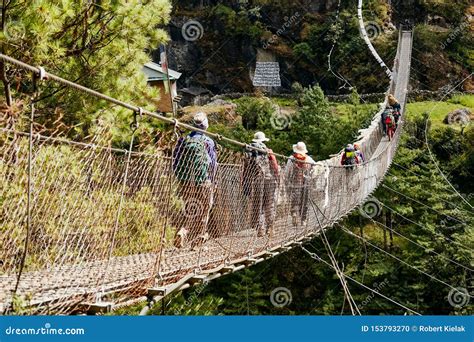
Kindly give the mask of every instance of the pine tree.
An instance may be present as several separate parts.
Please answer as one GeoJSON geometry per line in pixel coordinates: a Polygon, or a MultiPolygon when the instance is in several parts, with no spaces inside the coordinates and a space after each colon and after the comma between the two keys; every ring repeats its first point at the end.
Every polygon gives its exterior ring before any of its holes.
{"type": "MultiPolygon", "coordinates": [[[[98,1],[52,0],[18,1],[4,0],[2,10],[3,24],[3,33],[1,37],[1,49],[3,53],[33,65],[42,66],[47,71],[122,100],[129,101],[154,110],[152,99],[158,97],[157,91],[147,86],[145,77],[141,71],[143,64],[150,60],[147,51],[157,48],[159,44],[167,40],[167,35],[159,26],[168,23],[171,6],[167,0],[98,1]]],[[[109,109],[101,116],[110,122],[130,122],[130,112],[106,104],[76,91],[72,91],[52,82],[41,85],[41,93],[38,117],[46,124],[60,117],[63,124],[69,127],[76,126],[75,130],[78,135],[85,130],[102,109],[109,109]]],[[[9,66],[7,71],[3,76],[3,93],[8,94],[8,87],[12,90],[11,96],[16,100],[22,100],[23,94],[29,92],[31,83],[31,74],[9,66]]],[[[4,65],[0,64],[0,71],[5,70],[4,65]]],[[[120,134],[120,128],[113,133],[120,134]]]]}

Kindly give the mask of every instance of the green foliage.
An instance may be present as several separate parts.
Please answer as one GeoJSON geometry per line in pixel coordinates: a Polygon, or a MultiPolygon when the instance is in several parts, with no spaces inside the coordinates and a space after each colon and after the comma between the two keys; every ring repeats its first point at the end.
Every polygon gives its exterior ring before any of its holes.
{"type": "MultiPolygon", "coordinates": [[[[294,141],[298,141],[303,136],[310,152],[318,159],[325,159],[331,154],[337,153],[344,145],[355,140],[361,127],[367,127],[374,113],[376,106],[338,105],[334,108],[331,107],[320,87],[316,86],[305,90],[299,101],[302,106],[292,122],[292,128],[290,132],[290,136],[294,141]]],[[[351,101],[357,104],[356,93],[353,93],[351,101]]]]}
{"type": "MultiPolygon", "coordinates": [[[[141,70],[144,63],[151,59],[146,51],[157,48],[159,44],[167,40],[165,31],[156,27],[165,24],[169,21],[170,7],[168,0],[138,1],[74,1],[36,0],[32,1],[9,2],[2,11],[6,21],[4,34],[1,38],[2,52],[30,64],[43,66],[47,71],[111,96],[154,110],[155,105],[151,99],[158,99],[157,89],[147,86],[145,77],[141,70]]],[[[102,119],[112,122],[114,127],[128,127],[131,120],[131,112],[117,107],[111,108],[108,104],[75,91],[64,91],[60,85],[49,82],[41,87],[42,102],[38,109],[39,119],[45,125],[57,119],[55,115],[60,114],[61,122],[68,127],[75,126],[73,131],[78,137],[87,134],[95,118],[100,115],[102,119]]],[[[13,95],[14,99],[21,99],[24,92],[29,93],[30,73],[21,72],[8,77],[15,91],[13,95]]]]}
{"type": "MultiPolygon", "coordinates": [[[[357,211],[341,223],[345,226],[419,270],[407,266],[368,245],[342,232],[337,226],[325,231],[339,264],[344,266],[344,272],[359,281],[393,299],[425,315],[452,314],[472,314],[474,307],[472,303],[458,309],[450,305],[448,299],[450,288],[428,278],[419,271],[431,274],[451,285],[469,289],[470,272],[446,259],[468,266],[472,260],[472,248],[474,241],[472,227],[474,223],[472,214],[437,171],[424,144],[424,132],[428,116],[420,114],[409,118],[394,164],[384,180],[383,185],[393,188],[396,192],[380,186],[374,195],[383,204],[379,215],[373,221],[362,216],[357,211]],[[417,245],[383,228],[382,223],[417,243],[417,245]]],[[[241,272],[213,281],[206,289],[206,294],[222,300],[221,311],[228,314],[350,314],[339,280],[332,269],[314,260],[299,249],[293,249],[285,254],[241,272]],[[269,295],[276,287],[286,287],[292,293],[292,302],[283,308],[275,308],[269,299],[269,295]]],[[[469,177],[467,172],[472,172],[474,131],[470,128],[463,133],[450,128],[434,128],[430,132],[429,140],[436,160],[467,198],[472,191],[453,164],[454,160],[470,161],[470,169],[465,171],[464,177],[469,177]]],[[[363,314],[375,315],[386,314],[407,314],[406,310],[348,281],[351,293],[363,314]]],[[[305,91],[303,102],[307,108],[318,108],[324,112],[329,108],[318,89],[314,88],[305,91]]],[[[317,237],[305,246],[325,260],[330,260],[321,239],[317,237]]],[[[353,105],[339,105],[338,112],[348,117],[347,109],[353,105]]],[[[355,106],[359,111],[362,106],[355,106]]]]}
{"type": "MultiPolygon", "coordinates": [[[[464,108],[468,108],[472,111],[474,111],[474,106],[471,107],[472,103],[473,95],[466,95],[468,96],[455,97],[451,100],[447,102],[433,101],[427,101],[411,103],[408,103],[407,108],[408,111],[407,114],[412,119],[416,117],[420,116],[425,112],[429,113],[429,118],[431,122],[433,128],[437,128],[445,126],[443,122],[447,114],[455,110],[464,108]]],[[[459,125],[453,125],[456,129],[460,129],[459,125]]]]}
{"type": "Polygon", "coordinates": [[[326,144],[331,132],[335,125],[336,119],[330,111],[329,103],[326,99],[322,90],[319,86],[311,87],[305,90],[300,100],[302,107],[293,121],[292,127],[293,139],[298,141],[302,136],[305,139],[310,153],[317,155],[318,157],[322,155],[326,144]]]}
{"type": "MultiPolygon", "coordinates": [[[[242,124],[238,123],[233,126],[219,124],[211,125],[211,131],[231,137],[241,141],[250,141],[256,131],[263,131],[270,140],[267,145],[275,152],[288,155],[292,153],[292,145],[304,138],[310,152],[318,159],[325,159],[331,154],[336,153],[347,143],[356,140],[360,127],[367,127],[377,109],[377,105],[365,104],[361,105],[351,104],[343,104],[331,105],[325,97],[320,86],[300,89],[300,97],[296,100],[279,99],[262,97],[244,97],[235,101],[237,105],[237,113],[242,117],[242,124]],[[293,107],[298,102],[295,113],[287,107],[279,108],[278,104],[284,106],[289,105],[293,107]]],[[[358,99],[356,91],[353,91],[351,102],[357,103],[358,99]]]]}
{"type": "Polygon", "coordinates": [[[314,54],[309,44],[304,42],[304,43],[295,44],[293,47],[293,52],[297,58],[301,58],[303,57],[309,60],[311,60],[314,58],[314,54]]]}
{"type": "Polygon", "coordinates": [[[247,10],[242,10],[238,12],[231,8],[223,4],[217,4],[212,10],[210,14],[212,18],[221,21],[224,25],[226,34],[232,37],[241,36],[247,36],[255,40],[261,37],[264,31],[263,26],[257,21],[252,20],[252,18],[257,18],[260,16],[258,7],[247,10]]]}
{"type": "Polygon", "coordinates": [[[242,124],[245,129],[250,130],[254,130],[261,126],[261,123],[265,121],[267,117],[269,117],[273,114],[274,110],[272,102],[266,98],[244,97],[236,101],[238,105],[237,112],[242,118],[242,124]]]}
{"type": "Polygon", "coordinates": [[[466,10],[468,6],[472,5],[472,2],[469,0],[460,0],[456,1],[442,0],[418,0],[416,4],[417,8],[419,12],[426,13],[432,15],[441,15],[446,18],[449,24],[453,25],[457,25],[464,19],[466,10]]]}
{"type": "Polygon", "coordinates": [[[433,31],[432,27],[428,25],[416,25],[414,33],[414,46],[416,46],[416,49],[425,52],[433,52],[441,50],[441,46],[443,42],[447,38],[447,34],[440,34],[439,32],[433,31]]]}
{"type": "Polygon", "coordinates": [[[450,103],[459,104],[465,107],[467,107],[474,111],[474,95],[455,95],[449,99],[448,102],[450,103]]]}

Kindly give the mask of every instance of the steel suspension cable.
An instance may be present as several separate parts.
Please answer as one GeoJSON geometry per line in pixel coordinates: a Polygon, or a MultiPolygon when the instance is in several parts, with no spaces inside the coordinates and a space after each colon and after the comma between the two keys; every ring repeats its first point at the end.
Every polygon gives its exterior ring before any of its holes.
{"type": "MultiPolygon", "coordinates": [[[[421,314],[415,311],[385,295],[381,293],[376,290],[369,287],[353,278],[346,274],[344,274],[345,277],[355,283],[362,287],[383,298],[404,309],[416,315],[422,316],[421,315],[421,314]]],[[[328,262],[317,255],[317,254],[310,251],[303,246],[300,247],[312,258],[317,261],[319,261],[331,268],[333,268],[333,266],[328,262]]]]}
{"type": "Polygon", "coordinates": [[[394,229],[389,227],[385,224],[382,223],[375,220],[371,217],[369,217],[370,220],[377,225],[384,228],[389,230],[399,236],[423,249],[428,253],[431,253],[436,255],[442,258],[451,263],[461,267],[469,271],[474,271],[474,269],[468,267],[437,252],[433,250],[430,250],[415,241],[404,235],[394,229]]]}
{"type": "Polygon", "coordinates": [[[381,184],[381,188],[382,187],[389,190],[390,191],[402,196],[420,205],[433,211],[454,221],[456,221],[461,224],[467,224],[466,222],[458,219],[449,215],[443,213],[434,208],[423,203],[411,197],[392,188],[384,184],[381,184]]]}
{"type": "MultiPolygon", "coordinates": [[[[443,281],[432,275],[407,262],[388,252],[376,245],[370,242],[369,240],[362,237],[352,232],[348,229],[340,224],[338,224],[344,232],[362,241],[363,241],[371,246],[387,255],[401,263],[423,274],[433,280],[443,285],[452,289],[453,290],[458,291],[458,289],[452,285],[443,281]]],[[[470,295],[469,295],[469,297],[474,297],[470,295]]]]}
{"type": "MultiPolygon", "coordinates": [[[[23,250],[21,254],[20,264],[14,289],[11,296],[14,298],[18,290],[25,265],[29,247],[30,240],[32,232],[31,222],[32,210],[32,190],[33,184],[32,180],[33,164],[33,135],[35,115],[35,103],[38,96],[38,78],[36,74],[33,74],[33,93],[30,99],[29,135],[28,142],[27,180],[27,190],[26,188],[27,196],[26,229],[26,234],[23,247],[23,250]]],[[[11,309],[13,310],[14,301],[12,299],[11,307],[5,307],[5,314],[11,309]]],[[[40,69],[39,72],[39,80],[42,81],[44,69],[40,69]]]]}
{"type": "Polygon", "coordinates": [[[354,316],[356,311],[360,315],[361,315],[360,311],[351,294],[346,282],[344,278],[344,274],[341,270],[336,259],[328,240],[324,231],[324,229],[320,221],[315,208],[315,204],[312,198],[309,198],[312,208],[320,228],[323,243],[327,251],[332,264],[340,281],[348,301],[352,313],[354,316]]]}
{"type": "MultiPolygon", "coordinates": [[[[335,77],[341,81],[345,83],[338,89],[345,88],[346,84],[350,86],[349,87],[351,90],[353,87],[349,81],[345,78],[338,72],[336,74],[332,68],[331,61],[331,57],[336,45],[337,41],[339,37],[338,33],[336,31],[336,36],[333,40],[333,42],[332,46],[328,55],[328,71],[330,71],[335,77]]],[[[339,0],[338,3],[335,20],[336,30],[338,24],[340,12],[341,2],[341,0],[339,0]]]]}
{"type": "MultiPolygon", "coordinates": [[[[429,155],[435,166],[438,171],[443,178],[455,192],[471,209],[474,209],[474,206],[469,203],[458,191],[443,172],[436,161],[429,145],[428,136],[428,128],[429,114],[425,125],[425,139],[426,145],[429,155]]],[[[474,74],[474,73],[471,73],[470,75],[465,78],[456,85],[442,97],[440,101],[441,101],[445,98],[452,92],[460,85],[474,74]]],[[[431,113],[436,107],[435,105],[431,110],[431,113]]]]}
{"type": "MultiPolygon", "coordinates": [[[[455,204],[449,201],[442,198],[439,198],[439,200],[455,208],[452,210],[457,210],[466,212],[467,213],[472,214],[472,212],[468,210],[461,207],[456,206],[455,204]]],[[[404,170],[409,172],[418,177],[425,177],[405,167],[394,162],[392,162],[392,164],[404,170]]],[[[386,173],[394,177],[398,177],[398,176],[390,171],[386,173]]],[[[418,189],[418,190],[425,194],[432,194],[426,191],[421,191],[423,189],[418,189]]],[[[450,194],[454,194],[451,189],[446,189],[450,194]]]]}
{"type": "MultiPolygon", "coordinates": [[[[394,209],[379,201],[380,204],[391,211],[397,215],[401,217],[407,221],[421,228],[426,229],[426,227],[419,223],[412,220],[400,213],[394,209]]],[[[448,241],[452,242],[456,244],[469,250],[473,250],[473,249],[464,245],[463,244],[449,238],[440,233],[436,233],[434,234],[442,237],[448,241]]]]}

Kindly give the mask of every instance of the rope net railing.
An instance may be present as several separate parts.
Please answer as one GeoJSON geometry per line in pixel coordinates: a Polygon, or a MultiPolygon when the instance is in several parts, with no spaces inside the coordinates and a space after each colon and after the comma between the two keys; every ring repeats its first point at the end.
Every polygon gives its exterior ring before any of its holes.
{"type": "MultiPolygon", "coordinates": [[[[151,152],[133,141],[141,130],[134,124],[131,143],[124,149],[111,148],[106,132],[99,129],[85,141],[75,142],[60,136],[43,134],[33,117],[29,132],[4,112],[1,117],[0,140],[0,309],[6,313],[14,311],[34,314],[69,313],[86,310],[90,303],[112,302],[118,305],[147,294],[148,288],[176,283],[187,276],[247,259],[316,233],[320,228],[332,225],[364,201],[382,180],[396,152],[401,130],[397,130],[391,142],[383,138],[378,112],[369,128],[362,130],[358,143],[369,161],[354,168],[339,167],[340,155],[313,165],[296,163],[278,155],[274,167],[263,168],[249,162],[249,148],[239,151],[223,146],[230,139],[214,139],[215,149],[198,130],[191,144],[183,144],[187,136],[175,137],[175,132],[169,131],[170,139],[151,152]],[[321,216],[309,209],[310,199],[322,210],[321,216]],[[202,155],[211,148],[215,156],[203,162],[210,154],[202,155]]],[[[404,110],[410,65],[412,32],[402,32],[400,36],[396,77],[392,81],[392,87],[404,110]]],[[[14,65],[32,71],[34,67],[22,65],[18,61],[14,65]]],[[[12,62],[11,58],[1,55],[2,60],[12,62]]],[[[128,109],[136,111],[136,107],[128,105],[128,109]]]]}

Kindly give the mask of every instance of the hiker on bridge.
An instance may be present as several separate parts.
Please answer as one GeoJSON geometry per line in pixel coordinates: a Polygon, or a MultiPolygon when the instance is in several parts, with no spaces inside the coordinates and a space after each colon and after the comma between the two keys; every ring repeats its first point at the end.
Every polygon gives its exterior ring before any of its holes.
{"type": "Polygon", "coordinates": [[[310,180],[312,175],[313,167],[316,163],[308,154],[308,151],[304,142],[299,142],[293,146],[293,153],[287,163],[285,174],[286,178],[287,190],[290,200],[290,209],[292,218],[292,222],[294,226],[300,225],[304,227],[307,223],[309,196],[310,180]]]}
{"type": "Polygon", "coordinates": [[[381,121],[383,133],[384,137],[385,135],[386,137],[387,133],[386,119],[388,115],[392,115],[392,112],[393,110],[391,106],[387,106],[383,112],[382,113],[381,117],[381,121]]]}
{"type": "Polygon", "coordinates": [[[386,130],[389,140],[390,141],[393,137],[396,127],[396,121],[392,111],[391,113],[388,113],[385,118],[385,124],[386,130]]]}
{"type": "Polygon", "coordinates": [[[353,144],[348,144],[345,148],[342,154],[341,161],[341,165],[344,166],[348,167],[349,169],[353,169],[355,165],[360,163],[360,161],[357,153],[353,144]]]}
{"type": "Polygon", "coordinates": [[[391,94],[389,94],[388,97],[388,101],[389,105],[393,108],[393,110],[400,113],[401,110],[401,106],[398,100],[391,94]]]}
{"type": "Polygon", "coordinates": [[[389,94],[388,97],[388,101],[389,105],[393,108],[393,113],[392,113],[395,119],[395,125],[398,126],[398,122],[401,115],[401,106],[398,100],[391,94],[389,94]]]}
{"type": "Polygon", "coordinates": [[[250,218],[250,227],[256,230],[259,237],[269,234],[272,230],[276,213],[275,207],[276,191],[279,185],[279,167],[276,158],[271,149],[267,148],[265,144],[269,140],[263,132],[256,132],[249,148],[246,149],[244,158],[242,178],[243,192],[249,197],[248,214],[250,218]]]}
{"type": "Polygon", "coordinates": [[[203,131],[193,131],[184,138],[180,138],[175,148],[173,155],[173,167],[174,173],[179,182],[179,186],[178,193],[183,202],[183,208],[177,223],[178,231],[176,232],[174,245],[179,248],[187,246],[189,241],[191,248],[200,247],[208,238],[207,228],[211,207],[212,209],[217,165],[217,154],[215,142],[212,139],[202,132],[207,130],[209,126],[207,117],[205,113],[199,112],[193,116],[193,126],[203,131]]]}
{"type": "Polygon", "coordinates": [[[357,161],[360,164],[365,162],[365,157],[363,153],[358,144],[353,144],[355,152],[356,153],[357,161]]]}

